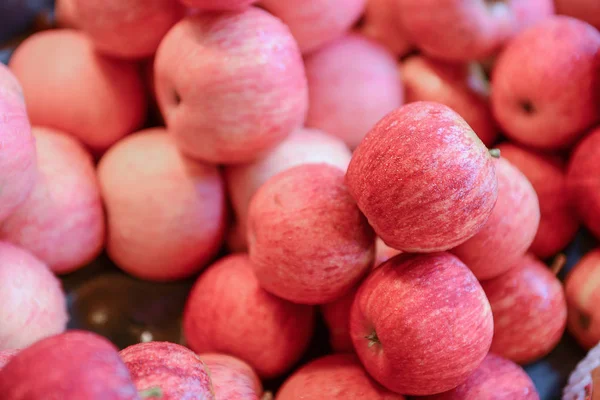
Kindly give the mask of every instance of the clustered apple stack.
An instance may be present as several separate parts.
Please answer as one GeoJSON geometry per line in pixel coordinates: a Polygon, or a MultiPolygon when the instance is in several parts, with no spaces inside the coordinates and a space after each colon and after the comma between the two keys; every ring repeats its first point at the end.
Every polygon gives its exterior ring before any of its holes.
{"type": "MultiPolygon", "coordinates": [[[[592,348],[600,339],[600,248],[586,255],[563,283],[543,261],[551,261],[571,242],[582,224],[600,239],[600,8],[596,0],[453,0],[57,0],[56,11],[59,28],[33,34],[18,47],[7,68],[0,65],[0,399],[5,400],[186,399],[249,400],[263,397],[262,380],[290,375],[274,395],[277,400],[324,399],[539,400],[539,394],[521,366],[545,357],[557,344],[567,326],[583,347],[592,348]],[[67,331],[67,302],[56,275],[74,272],[105,251],[119,268],[137,278],[163,283],[198,276],[183,312],[184,345],[164,342],[141,343],[121,350],[93,332],[67,331]],[[328,324],[332,353],[298,366],[313,336],[317,316],[328,324]]],[[[584,398],[570,387],[565,400],[584,398]]]]}

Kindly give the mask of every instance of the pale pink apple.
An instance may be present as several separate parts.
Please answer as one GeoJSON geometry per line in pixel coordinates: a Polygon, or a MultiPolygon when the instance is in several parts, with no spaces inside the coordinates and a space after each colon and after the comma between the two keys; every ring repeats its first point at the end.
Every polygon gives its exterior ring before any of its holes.
{"type": "Polygon", "coordinates": [[[373,128],[354,152],[346,177],[346,181],[351,194],[377,234],[388,245],[396,249],[409,252],[433,252],[453,248],[471,238],[483,227],[490,215],[498,196],[495,168],[488,150],[466,122],[455,112],[442,104],[430,102],[415,102],[404,106],[390,113],[373,128]]]}
{"type": "Polygon", "coordinates": [[[367,37],[380,43],[393,54],[398,57],[403,56],[412,50],[414,46],[405,31],[404,32],[400,23],[399,16],[395,9],[396,5],[396,0],[367,0],[366,8],[363,17],[362,24],[359,28],[359,32],[367,37]]]}
{"type": "Polygon", "coordinates": [[[251,7],[242,12],[203,13],[185,18],[168,33],[158,49],[155,64],[155,78],[158,101],[170,132],[174,135],[182,151],[192,157],[216,163],[231,164],[253,161],[274,147],[304,123],[308,104],[308,90],[302,58],[297,45],[288,28],[279,20],[263,10],[251,7]]]}
{"type": "Polygon", "coordinates": [[[600,3],[595,0],[554,0],[557,13],[559,14],[571,16],[587,22],[600,30],[600,3]]]}
{"type": "Polygon", "coordinates": [[[245,362],[235,357],[225,354],[209,353],[199,355],[206,365],[209,371],[215,394],[215,400],[261,400],[263,391],[260,379],[252,367],[245,362]]]}
{"type": "Polygon", "coordinates": [[[257,2],[259,0],[179,0],[180,2],[188,7],[196,8],[205,11],[205,10],[212,11],[217,11],[238,10],[243,9],[257,2]]]}
{"type": "Polygon", "coordinates": [[[322,304],[321,311],[329,332],[329,342],[334,352],[343,353],[354,352],[354,348],[350,333],[350,312],[357,291],[357,287],[350,290],[340,298],[330,303],[322,304]]]}
{"type": "Polygon", "coordinates": [[[489,303],[477,279],[458,258],[448,253],[436,253],[423,255],[401,255],[393,258],[372,272],[360,286],[351,310],[350,330],[355,349],[365,368],[373,378],[392,391],[409,395],[428,395],[440,393],[454,388],[464,382],[476,369],[488,353],[493,336],[493,318],[489,303]]]}

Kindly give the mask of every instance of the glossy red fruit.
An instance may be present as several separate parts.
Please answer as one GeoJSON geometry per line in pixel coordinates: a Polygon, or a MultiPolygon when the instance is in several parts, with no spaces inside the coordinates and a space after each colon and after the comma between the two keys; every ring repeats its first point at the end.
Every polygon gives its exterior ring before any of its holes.
{"type": "Polygon", "coordinates": [[[223,354],[214,353],[200,354],[200,356],[208,368],[213,386],[216,400],[257,400],[262,399],[262,385],[260,379],[252,367],[245,362],[235,357],[223,354]]]}

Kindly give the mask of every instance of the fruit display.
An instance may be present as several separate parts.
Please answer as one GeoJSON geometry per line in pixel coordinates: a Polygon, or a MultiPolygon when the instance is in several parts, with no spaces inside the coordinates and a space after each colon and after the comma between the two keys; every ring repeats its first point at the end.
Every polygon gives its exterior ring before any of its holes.
{"type": "Polygon", "coordinates": [[[3,0],[0,13],[0,400],[600,400],[600,6],[589,0],[3,0]]]}

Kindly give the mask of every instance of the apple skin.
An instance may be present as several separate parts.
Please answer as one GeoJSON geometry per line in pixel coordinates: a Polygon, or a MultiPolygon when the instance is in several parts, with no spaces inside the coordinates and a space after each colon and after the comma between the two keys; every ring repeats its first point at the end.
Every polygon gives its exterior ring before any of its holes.
{"type": "Polygon", "coordinates": [[[57,399],[64,400],[136,400],[140,399],[127,368],[119,356],[117,348],[105,338],[90,332],[78,331],[71,331],[43,339],[20,351],[0,372],[0,390],[3,400],[57,399]]]}
{"type": "Polygon", "coordinates": [[[487,355],[493,336],[493,318],[489,303],[478,281],[469,269],[456,257],[448,253],[418,255],[402,254],[393,258],[374,270],[360,286],[351,310],[350,329],[355,349],[365,368],[373,378],[392,391],[409,395],[428,395],[440,393],[454,388],[465,381],[487,355]]]}
{"type": "Polygon", "coordinates": [[[387,114],[403,104],[402,82],[398,73],[396,60],[383,46],[358,34],[347,34],[312,53],[304,59],[309,89],[309,105],[306,126],[319,129],[341,138],[351,148],[355,148],[374,125],[387,114]]]}
{"type": "Polygon", "coordinates": [[[188,7],[197,8],[202,10],[217,11],[225,11],[238,10],[243,9],[257,2],[259,0],[178,0],[183,4],[188,7]]]}
{"type": "Polygon", "coordinates": [[[494,165],[487,149],[465,121],[455,112],[442,104],[430,102],[415,102],[404,106],[388,114],[371,130],[355,151],[347,171],[346,180],[349,190],[376,233],[388,246],[407,252],[434,252],[453,248],[475,235],[484,225],[491,213],[497,198],[497,181],[494,165]]]}
{"type": "Polygon", "coordinates": [[[279,18],[289,27],[303,54],[308,54],[317,50],[332,41],[344,35],[360,17],[364,10],[367,0],[261,0],[259,4],[274,15],[279,18]]]}
{"type": "Polygon", "coordinates": [[[454,63],[431,59],[425,56],[413,56],[404,61],[401,65],[401,70],[405,91],[405,99],[406,103],[418,101],[434,101],[447,105],[463,117],[486,146],[490,147],[494,144],[498,136],[498,131],[491,113],[488,96],[485,92],[485,86],[484,77],[466,63],[454,63]]]}
{"type": "Polygon", "coordinates": [[[569,163],[567,175],[567,182],[569,198],[571,203],[576,210],[581,220],[596,237],[600,239],[600,166],[598,162],[598,157],[600,157],[600,127],[594,130],[577,145],[571,156],[569,163]]]}
{"type": "Polygon", "coordinates": [[[526,177],[506,159],[501,158],[494,160],[498,182],[498,198],[491,215],[481,230],[474,236],[451,251],[465,263],[479,280],[484,280],[496,277],[507,271],[521,259],[533,241],[537,232],[540,218],[540,209],[536,192],[526,177]]]}
{"type": "Polygon", "coordinates": [[[479,400],[483,399],[506,400],[539,400],[540,398],[534,384],[525,371],[518,365],[509,360],[490,353],[486,357],[478,368],[470,375],[468,379],[456,388],[444,393],[419,398],[423,400],[479,400]]]}
{"type": "Polygon", "coordinates": [[[77,29],[77,17],[75,7],[75,0],[55,0],[55,6],[54,10],[56,25],[60,28],[66,28],[77,29]]]}
{"type": "Polygon", "coordinates": [[[5,102],[11,102],[20,103],[20,105],[25,106],[25,101],[21,85],[17,79],[8,67],[0,62],[0,98],[5,102]]]}
{"type": "Polygon", "coordinates": [[[406,400],[403,395],[390,392],[372,380],[364,369],[355,355],[349,354],[338,354],[325,356],[310,362],[297,370],[283,384],[276,396],[276,400],[291,400],[314,399],[318,398],[336,400],[406,400]]]}
{"type": "Polygon", "coordinates": [[[481,283],[490,303],[494,317],[494,337],[490,351],[501,356],[520,364],[527,364],[541,358],[547,354],[558,344],[565,329],[567,316],[567,308],[564,291],[561,283],[547,266],[530,254],[526,254],[509,271],[498,277],[481,283]]]}
{"type": "Polygon", "coordinates": [[[326,163],[338,167],[345,172],[350,161],[352,153],[342,140],[316,129],[300,128],[295,131],[281,143],[270,151],[263,157],[250,163],[225,167],[225,176],[229,197],[235,212],[236,220],[236,225],[232,230],[233,237],[227,243],[236,251],[245,251],[247,247],[246,237],[248,209],[252,198],[258,189],[270,178],[283,171],[295,166],[310,163],[326,163]]]}
{"type": "Polygon", "coordinates": [[[208,367],[215,394],[215,400],[257,400],[261,399],[263,391],[260,379],[252,367],[245,362],[235,357],[223,354],[214,353],[200,354],[200,357],[208,367]]]}
{"type": "Polygon", "coordinates": [[[366,8],[363,17],[363,25],[359,28],[359,32],[365,36],[382,44],[385,48],[397,57],[402,57],[411,51],[414,47],[407,35],[401,27],[398,14],[395,10],[396,0],[367,0],[366,8]]]}
{"type": "Polygon", "coordinates": [[[18,350],[0,350],[0,371],[18,352],[18,350]]]}
{"type": "Polygon", "coordinates": [[[562,159],[554,157],[507,142],[497,146],[501,153],[501,157],[509,161],[525,175],[537,193],[540,209],[540,219],[538,231],[529,251],[541,259],[545,259],[555,255],[569,244],[575,236],[579,228],[579,223],[576,216],[569,203],[566,174],[562,159]]]}
{"type": "Polygon", "coordinates": [[[148,342],[130,346],[119,352],[120,356],[130,372],[138,391],[142,392],[154,388],[160,388],[162,393],[161,400],[178,400],[186,398],[191,398],[201,400],[215,400],[215,396],[209,370],[201,358],[192,351],[185,347],[177,344],[166,342],[148,342]]]}
{"type": "Polygon", "coordinates": [[[374,259],[374,248],[375,238],[371,228],[351,197],[344,182],[344,172],[338,168],[327,164],[305,164],[286,170],[267,181],[254,196],[250,205],[248,221],[249,254],[258,280],[265,290],[286,300],[302,304],[321,304],[333,301],[342,296],[360,281],[372,266],[374,259]]]}
{"type": "Polygon", "coordinates": [[[594,0],[554,0],[556,8],[558,14],[571,16],[586,22],[594,26],[600,30],[600,3],[594,0]]]}
{"type": "Polygon", "coordinates": [[[200,354],[208,352],[220,352],[240,358],[252,366],[262,378],[276,377],[288,371],[300,358],[309,344],[314,328],[314,311],[312,307],[291,303],[270,294],[261,288],[253,272],[249,257],[243,253],[224,257],[201,275],[190,294],[184,311],[183,326],[185,337],[190,348],[200,354]]]}
{"type": "Polygon", "coordinates": [[[388,246],[379,238],[376,239],[375,248],[376,253],[374,267],[378,267],[379,266],[393,257],[397,255],[402,253],[401,251],[388,246]]]}
{"type": "Polygon", "coordinates": [[[585,255],[568,275],[565,286],[566,295],[568,307],[568,327],[570,332],[584,348],[590,349],[600,342],[600,311],[597,306],[600,301],[600,249],[597,249],[585,255]]]}
{"type": "Polygon", "coordinates": [[[510,42],[498,59],[493,71],[491,96],[493,113],[508,137],[525,145],[541,149],[558,149],[570,146],[587,130],[600,122],[600,81],[597,77],[600,66],[600,59],[597,55],[600,50],[600,32],[588,24],[570,17],[556,16],[547,19],[523,32],[510,42]]]}
{"type": "Polygon", "coordinates": [[[26,251],[8,243],[0,242],[0,305],[0,322],[0,350],[24,348],[41,339],[64,331],[68,320],[66,298],[62,290],[60,281],[55,277],[45,264],[26,251]]]}
{"type": "Polygon", "coordinates": [[[397,0],[396,7],[403,28],[419,48],[426,54],[435,58],[451,61],[466,61],[482,59],[492,55],[522,29],[546,18],[554,13],[553,0],[536,0],[525,2],[517,0],[496,1],[478,0],[397,0]]]}
{"type": "Polygon", "coordinates": [[[243,12],[202,13],[182,19],[166,36],[157,51],[155,65],[155,79],[158,101],[170,132],[174,135],[182,151],[192,157],[215,163],[230,164],[249,162],[256,159],[282,141],[293,131],[304,123],[308,106],[308,91],[303,62],[297,45],[288,29],[282,22],[265,11],[251,6],[243,12]]]}
{"type": "Polygon", "coordinates": [[[96,53],[91,42],[83,33],[71,30],[47,30],[32,35],[17,48],[10,61],[9,66],[22,85],[30,120],[33,125],[51,128],[73,135],[95,151],[102,152],[125,135],[134,131],[143,124],[146,113],[146,97],[142,80],[136,65],[128,62],[101,56],[96,53]]]}
{"type": "Polygon", "coordinates": [[[103,207],[94,162],[88,151],[75,139],[61,132],[45,128],[33,127],[33,133],[36,143],[39,174],[33,191],[26,201],[0,227],[0,238],[27,250],[49,266],[54,273],[65,273],[74,271],[96,258],[104,246],[105,226],[103,207]]]}
{"type": "Polygon", "coordinates": [[[350,316],[351,308],[355,298],[358,288],[359,287],[355,287],[333,302],[321,305],[321,311],[329,332],[329,341],[334,352],[339,353],[354,353],[354,348],[350,333],[350,316]]]}

